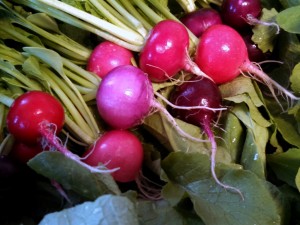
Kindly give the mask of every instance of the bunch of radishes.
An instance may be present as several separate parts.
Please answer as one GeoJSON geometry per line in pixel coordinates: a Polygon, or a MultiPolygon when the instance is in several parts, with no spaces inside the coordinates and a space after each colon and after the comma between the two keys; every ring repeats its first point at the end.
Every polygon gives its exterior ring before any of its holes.
{"type": "MultiPolygon", "coordinates": [[[[16,99],[10,110],[7,119],[7,126],[10,133],[19,141],[35,146],[42,143],[46,144],[50,149],[55,148],[94,172],[107,172],[96,167],[100,163],[106,166],[116,181],[127,182],[136,180],[142,167],[143,157],[143,150],[141,141],[129,130],[142,124],[144,119],[155,111],[161,110],[182,136],[197,141],[201,140],[194,139],[180,129],[171,115],[187,122],[201,127],[207,135],[211,145],[211,170],[214,180],[223,187],[237,192],[242,196],[238,189],[221,182],[215,174],[215,158],[217,147],[211,125],[217,111],[222,110],[221,96],[218,85],[232,80],[242,73],[251,74],[256,79],[267,85],[276,99],[275,89],[290,100],[298,98],[270,78],[255,64],[250,61],[249,52],[252,62],[254,59],[241,34],[251,28],[247,19],[252,18],[259,20],[261,9],[260,2],[256,0],[250,1],[225,0],[219,10],[209,8],[196,11],[182,17],[181,22],[168,19],[157,23],[149,33],[142,50],[136,54],[125,48],[108,41],[104,41],[97,46],[92,53],[87,64],[87,70],[97,74],[102,78],[96,96],[97,108],[100,116],[109,127],[108,131],[100,136],[93,146],[88,149],[82,158],[74,154],[65,147],[56,136],[60,131],[64,123],[64,111],[62,106],[52,95],[41,92],[29,92],[16,99]],[[152,83],[169,82],[180,78],[183,84],[175,87],[168,100],[164,99],[171,106],[170,114],[162,104],[156,99],[152,83]],[[200,39],[194,53],[189,52],[189,36],[188,29],[200,39]]],[[[254,49],[260,53],[259,49],[254,49]]]]}

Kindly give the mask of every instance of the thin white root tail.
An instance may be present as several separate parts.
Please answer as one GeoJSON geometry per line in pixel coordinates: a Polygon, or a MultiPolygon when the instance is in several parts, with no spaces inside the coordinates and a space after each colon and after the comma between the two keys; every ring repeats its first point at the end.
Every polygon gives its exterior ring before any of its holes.
{"type": "Polygon", "coordinates": [[[179,126],[173,117],[167,110],[164,106],[163,106],[157,101],[153,101],[153,103],[152,104],[155,109],[162,112],[166,117],[167,119],[173,126],[179,134],[182,137],[195,142],[210,142],[207,140],[205,140],[193,137],[193,136],[187,133],[179,127],[179,126]]]}
{"type": "Polygon", "coordinates": [[[216,161],[215,161],[217,150],[217,145],[215,140],[214,135],[210,128],[208,123],[204,124],[203,124],[205,132],[206,132],[209,139],[211,143],[211,165],[210,167],[212,176],[215,182],[219,185],[227,190],[230,190],[240,195],[241,198],[244,202],[244,196],[242,192],[237,188],[226,184],[222,183],[217,176],[215,171],[216,161]]]}

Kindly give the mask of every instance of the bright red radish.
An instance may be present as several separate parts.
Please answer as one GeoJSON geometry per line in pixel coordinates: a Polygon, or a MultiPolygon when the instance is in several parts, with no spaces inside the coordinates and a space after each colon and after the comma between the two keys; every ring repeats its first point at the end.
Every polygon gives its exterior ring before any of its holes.
{"type": "MultiPolygon", "coordinates": [[[[124,130],[142,124],[146,117],[155,111],[161,111],[178,132],[184,137],[197,141],[201,140],[192,137],[181,130],[172,116],[168,112],[165,107],[155,99],[152,84],[145,73],[140,69],[130,65],[126,66],[120,66],[114,69],[103,78],[99,86],[96,97],[98,111],[101,117],[111,128],[124,130]]],[[[211,110],[223,110],[221,109],[208,109],[211,110]]],[[[162,99],[166,101],[162,96],[158,96],[162,99]]],[[[191,107],[187,108],[191,110],[191,107]]]]}
{"type": "Polygon", "coordinates": [[[247,21],[249,17],[253,18],[257,18],[260,16],[261,12],[261,5],[260,0],[224,0],[222,3],[221,9],[221,13],[223,21],[223,22],[236,29],[243,29],[249,27],[248,21],[247,21]]]}
{"type": "Polygon", "coordinates": [[[200,37],[205,30],[209,27],[216,24],[222,24],[222,20],[220,14],[215,10],[211,8],[202,8],[187,14],[180,19],[183,24],[197,37],[200,37]]]}
{"type": "MultiPolygon", "coordinates": [[[[205,78],[194,77],[176,88],[173,93],[171,93],[170,101],[179,106],[204,106],[208,107],[217,108],[221,106],[221,94],[219,89],[217,85],[209,79],[205,78]]],[[[216,116],[214,111],[203,109],[196,109],[188,110],[176,109],[172,109],[173,115],[186,122],[199,126],[203,129],[211,143],[211,172],[214,179],[219,185],[227,189],[233,190],[238,193],[243,197],[243,196],[239,189],[225,184],[220,181],[217,176],[215,172],[215,159],[217,150],[217,146],[213,132],[211,128],[213,119],[214,120],[216,116]]]]}
{"type": "Polygon", "coordinates": [[[101,170],[92,167],[82,162],[78,155],[74,154],[66,148],[58,137],[57,134],[61,131],[64,124],[64,109],[62,105],[55,97],[48,93],[41,91],[29,91],[16,98],[11,106],[8,113],[6,122],[8,131],[14,136],[16,140],[28,144],[34,144],[32,145],[42,144],[43,148],[55,149],[59,151],[69,158],[75,161],[83,166],[93,172],[112,172],[108,170],[101,170]]]}
{"type": "Polygon", "coordinates": [[[188,32],[184,25],[179,22],[172,20],[163,20],[156,24],[151,31],[147,40],[140,54],[139,59],[139,67],[146,73],[147,73],[151,81],[156,82],[163,82],[170,79],[176,75],[180,70],[185,70],[194,73],[198,75],[204,75],[199,69],[192,61],[189,56],[188,52],[189,44],[189,37],[188,32]]]}
{"type": "Polygon", "coordinates": [[[40,125],[43,121],[54,125],[57,133],[60,132],[64,124],[64,109],[60,102],[55,98],[51,95],[45,92],[39,91],[30,91],[24,94],[23,94],[16,99],[11,106],[7,116],[7,120],[6,124],[9,131],[18,141],[28,144],[37,144],[42,137],[40,130],[41,126],[40,125]]]}
{"type": "Polygon", "coordinates": [[[267,85],[274,97],[278,100],[273,89],[277,89],[285,97],[292,99],[297,99],[297,97],[292,94],[283,87],[273,80],[258,67],[249,61],[246,44],[240,34],[232,28],[226,25],[215,25],[205,30],[197,47],[195,61],[202,71],[212,78],[218,85],[232,80],[240,74],[244,73],[253,75],[256,79],[267,85]]]}
{"type": "Polygon", "coordinates": [[[98,166],[99,162],[103,164],[109,169],[120,168],[111,174],[116,181],[121,182],[130,182],[135,180],[138,176],[142,166],[143,158],[143,149],[142,145],[140,141],[134,134],[129,131],[125,130],[111,130],[103,134],[96,142],[93,147],[88,150],[84,155],[84,162],[92,166],[98,166]]]}
{"type": "Polygon", "coordinates": [[[96,74],[100,77],[102,78],[110,71],[114,68],[121,65],[132,65],[131,61],[134,57],[132,52],[129,50],[112,42],[108,41],[104,41],[95,47],[90,56],[88,62],[87,66],[87,70],[96,74]]]}

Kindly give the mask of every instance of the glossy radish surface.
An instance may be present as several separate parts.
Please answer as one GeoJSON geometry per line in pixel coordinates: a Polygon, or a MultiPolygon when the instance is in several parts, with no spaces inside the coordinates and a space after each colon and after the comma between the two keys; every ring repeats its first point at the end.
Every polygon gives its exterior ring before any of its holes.
{"type": "Polygon", "coordinates": [[[162,82],[168,80],[178,73],[180,70],[184,69],[187,63],[187,58],[189,43],[189,36],[187,31],[185,27],[180,23],[176,21],[172,20],[163,20],[155,25],[151,31],[147,40],[140,54],[139,59],[139,67],[146,73],[147,73],[151,81],[156,82],[162,82]]]}
{"type": "Polygon", "coordinates": [[[112,42],[108,41],[103,41],[98,45],[94,48],[89,58],[87,65],[87,70],[96,74],[100,77],[102,78],[110,71],[114,68],[121,65],[131,65],[131,61],[133,57],[133,53],[129,50],[112,42]]]}
{"type": "Polygon", "coordinates": [[[134,181],[137,177],[141,169],[143,160],[143,150],[142,145],[140,141],[134,134],[129,131],[125,130],[112,130],[108,131],[104,134],[98,139],[93,147],[87,151],[83,157],[87,157],[83,161],[92,166],[96,166],[100,163],[104,164],[109,169],[120,168],[111,174],[116,181],[121,182],[129,182],[134,181]]]}
{"type": "Polygon", "coordinates": [[[30,91],[23,94],[16,99],[15,100],[9,110],[7,117],[7,127],[10,133],[19,141],[28,144],[35,144],[39,142],[42,137],[40,130],[42,122],[46,122],[55,126],[56,132],[59,133],[64,125],[64,109],[60,102],[56,98],[49,94],[45,92],[39,91],[30,91]]]}
{"type": "Polygon", "coordinates": [[[241,66],[245,63],[249,63],[247,49],[244,41],[240,35],[232,28],[226,25],[214,25],[204,32],[198,46],[197,47],[195,61],[203,72],[209,76],[218,84],[224,83],[232,80],[241,73],[241,66]]]}
{"type": "MultiPolygon", "coordinates": [[[[177,87],[170,97],[170,101],[177,105],[182,106],[206,106],[210,107],[217,108],[221,106],[221,94],[219,89],[217,85],[209,79],[196,77],[191,79],[187,82],[177,87]]],[[[207,135],[211,145],[211,170],[212,176],[216,183],[223,187],[227,189],[230,189],[240,194],[243,199],[242,193],[236,188],[223,183],[219,180],[215,172],[215,166],[216,162],[215,159],[217,150],[217,146],[212,128],[212,121],[215,119],[216,115],[214,111],[203,109],[195,109],[189,110],[173,109],[172,111],[173,115],[182,120],[195,125],[201,127],[207,135]]]]}
{"type": "Polygon", "coordinates": [[[203,72],[209,76],[218,84],[220,84],[231,81],[241,73],[250,74],[256,78],[259,81],[267,85],[273,96],[280,105],[277,95],[274,90],[276,89],[284,98],[291,99],[299,99],[272,79],[266,74],[256,65],[250,62],[246,45],[241,35],[234,29],[226,25],[214,25],[205,31],[202,36],[199,44],[197,47],[195,61],[203,72]]]}
{"type": "Polygon", "coordinates": [[[98,111],[101,117],[112,127],[118,129],[127,129],[142,123],[143,119],[148,115],[151,109],[154,96],[151,82],[143,71],[136,67],[128,65],[130,66],[120,66],[114,69],[103,78],[99,86],[96,97],[98,111]]]}
{"type": "Polygon", "coordinates": [[[249,24],[247,23],[247,19],[249,15],[254,18],[258,18],[260,16],[261,12],[261,5],[260,0],[224,0],[222,3],[221,9],[221,13],[223,22],[237,29],[241,29],[249,27],[249,24]]]}
{"type": "Polygon", "coordinates": [[[209,27],[216,24],[222,24],[222,20],[220,14],[215,10],[211,8],[202,8],[187,14],[179,20],[197,37],[200,37],[205,30],[209,27]]]}

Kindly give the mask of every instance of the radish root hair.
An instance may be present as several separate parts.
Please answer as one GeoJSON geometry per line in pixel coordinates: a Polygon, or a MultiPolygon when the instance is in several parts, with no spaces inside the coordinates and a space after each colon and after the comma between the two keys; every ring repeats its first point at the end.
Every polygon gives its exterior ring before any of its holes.
{"type": "Polygon", "coordinates": [[[61,140],[56,136],[56,128],[55,124],[47,122],[48,121],[44,121],[39,124],[39,129],[40,133],[42,136],[42,144],[44,149],[48,148],[53,149],[54,149],[60,152],[68,158],[75,161],[76,162],[93,173],[111,173],[116,171],[120,169],[119,168],[109,169],[103,168],[105,169],[100,169],[100,167],[93,167],[81,161],[80,157],[69,150],[63,145],[61,140]]]}
{"type": "Polygon", "coordinates": [[[276,34],[279,34],[280,32],[280,26],[275,22],[268,22],[260,20],[256,18],[251,14],[247,14],[247,16],[246,20],[248,24],[253,25],[260,25],[269,26],[269,27],[271,26],[275,28],[276,30],[276,34]]]}
{"type": "Polygon", "coordinates": [[[210,167],[212,176],[215,182],[219,185],[227,190],[230,190],[239,194],[242,200],[244,201],[244,196],[241,191],[237,188],[226,184],[222,183],[217,176],[215,171],[216,161],[217,146],[214,135],[208,123],[204,123],[203,125],[211,144],[211,165],[210,167]]]}
{"type": "Polygon", "coordinates": [[[209,142],[209,140],[205,140],[193,137],[193,136],[187,133],[179,127],[179,126],[173,117],[167,110],[166,108],[157,101],[153,101],[152,105],[156,111],[160,111],[165,115],[167,119],[173,126],[179,134],[182,137],[195,142],[209,142]]]}

